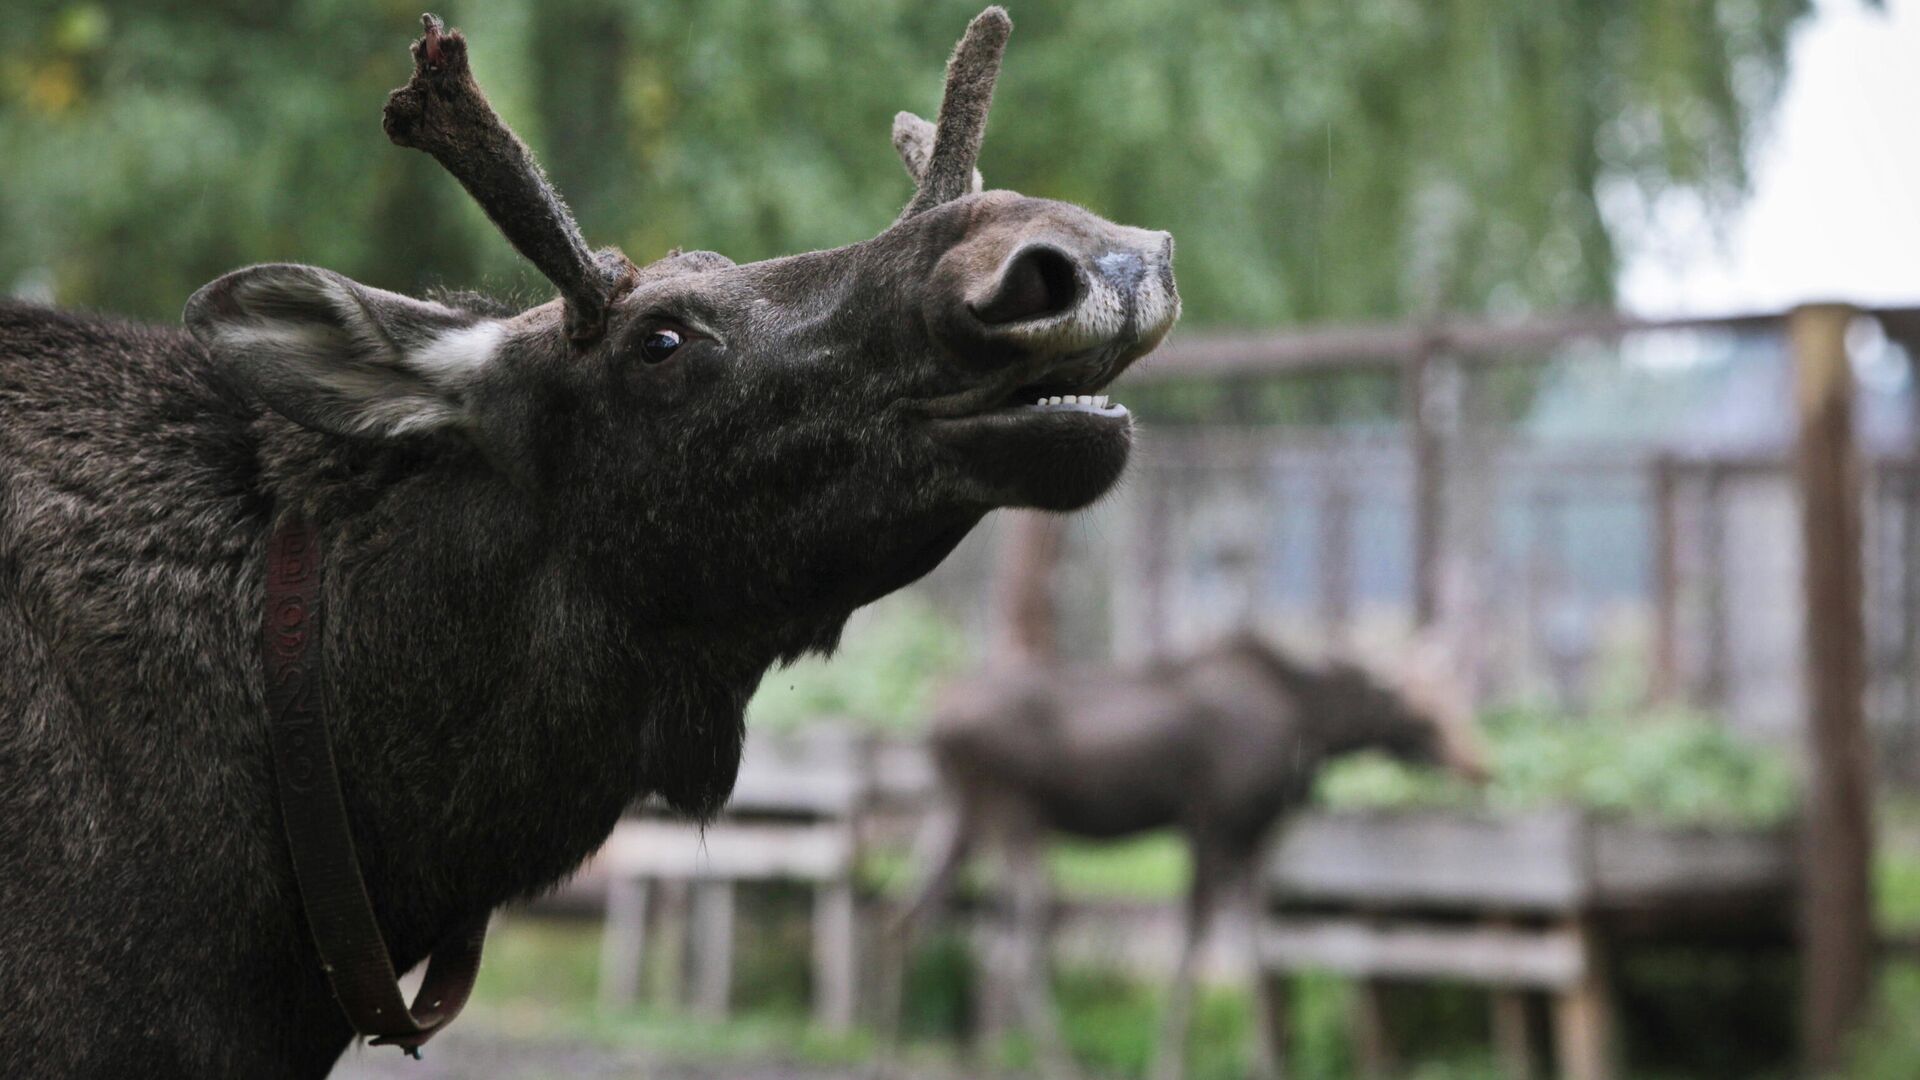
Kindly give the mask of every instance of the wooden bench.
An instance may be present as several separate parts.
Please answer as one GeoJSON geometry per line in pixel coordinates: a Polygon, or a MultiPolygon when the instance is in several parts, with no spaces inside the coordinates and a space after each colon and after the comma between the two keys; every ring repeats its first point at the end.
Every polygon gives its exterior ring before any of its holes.
{"type": "Polygon", "coordinates": [[[860,967],[856,873],[863,844],[864,811],[893,797],[920,800],[930,783],[918,746],[902,751],[896,744],[826,729],[802,737],[750,736],[733,797],[723,818],[706,827],[650,813],[644,806],[622,821],[596,859],[595,872],[607,878],[606,921],[602,939],[600,1001],[609,1010],[629,1006],[639,999],[648,941],[653,940],[664,955],[655,996],[678,1002],[683,994],[697,1011],[718,1018],[728,1014],[731,999],[736,888],[753,883],[796,882],[812,887],[812,1007],[816,1024],[829,1031],[847,1031],[854,1023],[860,967]],[[690,943],[691,972],[678,971],[680,953],[690,943]]]}
{"type": "Polygon", "coordinates": [[[1642,930],[1701,912],[1743,912],[1778,921],[1791,910],[1794,868],[1792,840],[1785,830],[1672,828],[1556,810],[1520,816],[1449,813],[1325,813],[1306,816],[1291,827],[1271,857],[1268,879],[1277,903],[1258,933],[1259,961],[1270,979],[1305,970],[1330,971],[1363,980],[1355,1018],[1358,1055],[1369,1073],[1391,1071],[1393,1052],[1385,1037],[1379,991],[1386,980],[1455,981],[1493,989],[1495,1051],[1511,1076],[1532,1076],[1534,1035],[1526,994],[1542,992],[1549,1001],[1558,1074],[1568,1080],[1604,1080],[1619,1075],[1613,1023],[1609,928],[1625,921],[1642,930]]]}

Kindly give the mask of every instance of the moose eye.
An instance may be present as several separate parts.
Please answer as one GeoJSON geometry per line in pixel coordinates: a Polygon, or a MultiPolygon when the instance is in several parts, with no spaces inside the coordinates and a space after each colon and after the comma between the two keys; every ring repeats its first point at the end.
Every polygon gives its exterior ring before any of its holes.
{"type": "Polygon", "coordinates": [[[683,334],[674,328],[661,327],[649,332],[642,341],[640,349],[643,361],[650,364],[656,364],[666,360],[685,343],[683,334]]]}

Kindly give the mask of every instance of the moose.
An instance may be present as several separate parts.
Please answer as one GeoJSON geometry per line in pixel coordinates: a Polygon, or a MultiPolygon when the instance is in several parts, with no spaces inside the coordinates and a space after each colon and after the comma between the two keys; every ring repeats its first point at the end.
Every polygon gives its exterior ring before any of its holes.
{"type": "MultiPolygon", "coordinates": [[[[1243,630],[1198,653],[1133,670],[1071,669],[1019,656],[943,688],[930,716],[930,742],[942,797],[920,838],[921,883],[895,922],[896,942],[903,946],[934,913],[969,855],[986,844],[998,849],[1006,872],[1017,1013],[1036,1039],[1051,1076],[1074,1071],[1047,989],[1045,929],[1050,915],[1043,845],[1052,833],[1106,840],[1170,828],[1180,832],[1191,855],[1192,875],[1184,910],[1181,950],[1162,1021],[1154,1074],[1160,1080],[1180,1078],[1197,960],[1215,912],[1230,911],[1248,932],[1262,902],[1258,872],[1276,828],[1303,805],[1323,764],[1340,755],[1372,749],[1412,763],[1440,765],[1476,780],[1486,774],[1468,699],[1435,641],[1421,641],[1409,650],[1392,680],[1348,660],[1309,663],[1243,630]]],[[[1275,1078],[1280,1070],[1265,983],[1255,977],[1255,1070],[1275,1078]]]]}
{"type": "Polygon", "coordinates": [[[564,879],[607,837],[624,807],[651,793],[690,815],[712,815],[729,795],[741,753],[743,706],[769,667],[833,647],[851,611],[924,575],[995,508],[1079,509],[1113,486],[1129,456],[1133,418],[1103,391],[1166,334],[1179,312],[1169,235],[1115,225],[1073,205],[982,188],[974,166],[1011,21],[994,7],[972,21],[951,59],[936,122],[901,113],[892,135],[916,187],[899,218],[871,240],[742,266],[710,251],[675,252],[645,266],[587,246],[565,203],[477,86],[464,37],[427,16],[409,81],[386,102],[386,134],[445,166],[559,296],[518,314],[393,294],[308,265],[257,265],[217,278],[186,301],[183,330],[16,304],[0,306],[0,913],[0,1074],[51,1077],[323,1077],[358,1033],[414,1051],[463,1001],[488,912],[564,879]],[[432,956],[424,1000],[395,1018],[390,975],[432,956]]]}

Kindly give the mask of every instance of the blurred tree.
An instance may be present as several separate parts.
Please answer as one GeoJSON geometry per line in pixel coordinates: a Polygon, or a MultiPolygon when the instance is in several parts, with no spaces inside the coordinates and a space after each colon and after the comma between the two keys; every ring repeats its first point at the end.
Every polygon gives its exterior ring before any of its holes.
{"type": "MultiPolygon", "coordinates": [[[[1741,191],[1747,135],[1779,86],[1787,34],[1808,0],[1011,0],[1018,27],[983,163],[990,184],[1077,201],[1116,219],[1174,231],[1190,322],[1252,323],[1383,316],[1435,308],[1540,308],[1609,299],[1617,242],[1600,210],[1602,194],[1684,185],[1720,206],[1741,191]]],[[[528,280],[463,196],[426,157],[389,147],[378,128],[384,92],[404,79],[417,2],[314,0],[296,6],[220,0],[96,3],[4,0],[0,46],[0,289],[171,319],[192,290],[226,268],[276,258],[322,263],[381,286],[413,291],[432,283],[511,288],[528,280]]],[[[675,245],[716,248],[743,260],[854,241],[882,229],[910,192],[886,137],[894,110],[935,108],[943,56],[980,0],[496,0],[442,11],[475,37],[478,75],[575,201],[590,238],[648,259],[675,245]]]]}

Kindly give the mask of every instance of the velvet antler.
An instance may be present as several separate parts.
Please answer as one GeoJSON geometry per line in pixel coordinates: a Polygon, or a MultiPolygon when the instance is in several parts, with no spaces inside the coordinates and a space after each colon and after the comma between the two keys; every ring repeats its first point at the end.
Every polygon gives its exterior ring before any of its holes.
{"type": "Polygon", "coordinates": [[[972,20],[949,61],[942,99],[929,150],[925,149],[924,165],[918,161],[925,139],[925,121],[906,113],[896,117],[894,129],[895,145],[920,184],[917,193],[900,215],[902,220],[977,189],[975,165],[982,142],[995,82],[1013,24],[1003,8],[992,5],[972,20]]]}
{"type": "Polygon", "coordinates": [[[525,146],[497,115],[472,76],[463,34],[447,30],[438,16],[423,14],[424,35],[410,47],[416,66],[407,84],[388,95],[382,125],[393,144],[426,151],[460,182],[512,245],[558,288],[565,302],[567,335],[576,347],[586,347],[603,334],[610,304],[632,286],[637,270],[624,255],[610,248],[596,254],[589,249],[572,214],[525,146]]]}

